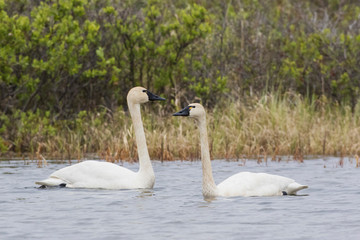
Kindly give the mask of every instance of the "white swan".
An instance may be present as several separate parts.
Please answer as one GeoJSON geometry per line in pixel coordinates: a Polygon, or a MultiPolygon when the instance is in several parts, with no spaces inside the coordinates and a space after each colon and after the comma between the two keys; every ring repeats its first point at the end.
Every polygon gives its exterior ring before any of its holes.
{"type": "Polygon", "coordinates": [[[197,103],[194,103],[189,105],[185,108],[178,112],[173,114],[173,116],[188,116],[194,118],[196,121],[200,132],[201,150],[202,169],[203,173],[202,184],[202,192],[204,197],[212,197],[221,196],[225,197],[240,196],[266,196],[289,195],[295,195],[297,191],[309,187],[307,186],[298,184],[292,179],[280,176],[261,173],[241,172],[230,177],[216,186],[213,176],[210,157],[207,132],[206,119],[206,112],[202,105],[197,103]]]}
{"type": "Polygon", "coordinates": [[[148,151],[141,117],[140,104],[150,101],[161,100],[166,100],[141,87],[134,87],[129,92],[127,96],[127,101],[134,127],[139,159],[139,171],[135,172],[112,163],[96,161],[86,161],[70,166],[61,169],[51,174],[47,179],[35,183],[44,186],[60,186],[72,188],[91,188],[114,189],[126,189],[151,188],[154,186],[155,178],[148,151]]]}

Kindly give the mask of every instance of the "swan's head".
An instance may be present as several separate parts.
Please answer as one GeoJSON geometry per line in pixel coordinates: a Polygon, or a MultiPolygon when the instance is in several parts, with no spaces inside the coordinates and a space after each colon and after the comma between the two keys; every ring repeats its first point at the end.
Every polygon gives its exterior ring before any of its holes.
{"type": "Polygon", "coordinates": [[[186,107],[178,112],[174,113],[173,116],[185,116],[190,117],[195,119],[199,119],[205,117],[206,113],[204,108],[201,104],[197,103],[191,103],[186,107]]]}
{"type": "Polygon", "coordinates": [[[148,90],[142,87],[133,87],[128,93],[127,97],[127,101],[130,102],[134,103],[139,104],[145,103],[149,101],[164,100],[166,100],[165,99],[156,95],[152,93],[148,90]]]}

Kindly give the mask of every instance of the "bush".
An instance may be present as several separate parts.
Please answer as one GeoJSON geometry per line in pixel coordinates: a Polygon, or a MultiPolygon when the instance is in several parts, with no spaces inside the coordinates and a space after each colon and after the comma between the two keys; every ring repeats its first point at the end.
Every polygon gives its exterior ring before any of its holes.
{"type": "MultiPolygon", "coordinates": [[[[168,98],[164,111],[169,112],[199,99],[208,108],[238,100],[270,93],[285,94],[293,91],[310,101],[325,99],[335,105],[348,105],[353,113],[359,99],[360,87],[360,2],[355,0],[347,1],[334,0],[322,1],[266,1],[262,0],[240,1],[147,0],[126,1],[120,0],[72,0],[20,1],[0,0],[0,112],[1,131],[0,146],[1,150],[11,147],[21,130],[6,123],[5,119],[22,119],[30,141],[35,138],[33,132],[39,126],[31,119],[50,119],[54,125],[58,120],[75,120],[80,112],[95,113],[104,109],[111,113],[120,107],[126,109],[126,94],[131,87],[141,85],[168,98]]],[[[43,126],[50,126],[42,121],[43,126]]],[[[46,134],[52,133],[49,128],[46,134]]]]}

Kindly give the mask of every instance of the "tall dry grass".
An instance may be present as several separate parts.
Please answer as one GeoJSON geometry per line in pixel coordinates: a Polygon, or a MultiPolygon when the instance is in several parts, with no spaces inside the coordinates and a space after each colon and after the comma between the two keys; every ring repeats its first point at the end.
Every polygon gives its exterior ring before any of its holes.
{"type": "Polygon", "coordinates": [[[340,156],[358,154],[360,150],[359,133],[360,135],[360,111],[359,104],[353,114],[349,107],[331,106],[326,103],[326,99],[315,101],[311,103],[296,95],[290,95],[283,98],[275,95],[262,97],[251,106],[246,106],[238,102],[232,104],[224,111],[217,109],[214,113],[210,115],[209,124],[214,126],[211,135],[215,157],[238,158],[242,155],[254,157],[261,155],[270,156],[274,159],[278,156],[289,155],[301,160],[306,155],[335,155],[340,156]]]}
{"type": "MultiPolygon", "coordinates": [[[[285,96],[269,95],[244,101],[237,101],[220,104],[213,110],[208,110],[207,115],[210,149],[212,158],[220,159],[269,158],[276,160],[283,156],[289,156],[301,161],[305,155],[324,155],[347,156],[360,155],[360,103],[352,113],[351,108],[327,103],[326,99],[311,101],[304,100],[299,95],[289,94],[285,96]]],[[[75,159],[82,160],[90,153],[111,162],[126,161],[137,161],[137,151],[133,128],[130,116],[126,112],[119,110],[110,117],[106,117],[95,114],[87,115],[76,128],[58,127],[56,135],[31,144],[38,145],[36,156],[48,158],[75,159]]],[[[200,158],[199,135],[193,120],[171,116],[171,112],[166,115],[160,105],[152,106],[147,105],[142,108],[142,116],[150,155],[151,159],[164,160],[180,159],[185,160],[195,160],[200,158]]]]}

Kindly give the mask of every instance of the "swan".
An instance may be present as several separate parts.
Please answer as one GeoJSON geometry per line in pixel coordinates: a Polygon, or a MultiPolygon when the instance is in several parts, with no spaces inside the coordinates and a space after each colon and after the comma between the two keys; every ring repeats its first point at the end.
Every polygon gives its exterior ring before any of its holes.
{"type": "Polygon", "coordinates": [[[142,120],[141,119],[140,104],[150,101],[161,100],[166,100],[141,87],[134,87],[128,92],[127,99],[128,106],[133,123],[135,134],[139,159],[139,168],[138,173],[112,163],[91,160],[78,163],[61,169],[54,172],[46,179],[34,183],[41,185],[41,187],[52,186],[58,186],[72,188],[90,188],[113,189],[128,189],[153,188],[155,181],[155,177],[148,152],[142,120]]]}
{"type": "Polygon", "coordinates": [[[216,186],[213,176],[209,150],[206,121],[206,113],[204,107],[198,103],[192,103],[180,111],[173,114],[173,116],[187,116],[195,119],[200,133],[201,153],[202,169],[203,173],[202,182],[202,193],[205,198],[221,196],[222,197],[227,197],[242,196],[246,197],[251,196],[267,196],[290,195],[296,195],[297,191],[307,188],[308,186],[299,184],[292,179],[276,175],[261,173],[241,172],[229,177],[216,186]]]}

